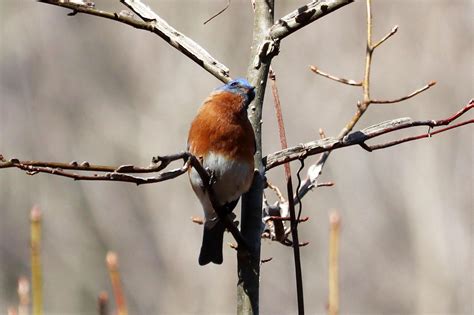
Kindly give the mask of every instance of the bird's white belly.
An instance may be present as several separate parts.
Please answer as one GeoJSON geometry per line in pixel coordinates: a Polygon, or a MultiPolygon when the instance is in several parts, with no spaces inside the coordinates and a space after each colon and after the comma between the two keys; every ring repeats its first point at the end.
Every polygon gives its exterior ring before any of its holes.
{"type": "MultiPolygon", "coordinates": [[[[226,203],[231,202],[237,199],[244,193],[248,191],[252,182],[253,176],[253,170],[249,164],[244,162],[231,160],[220,154],[210,153],[203,160],[203,164],[204,168],[208,169],[213,173],[215,180],[213,187],[218,202],[222,205],[226,203]]],[[[207,194],[203,189],[202,181],[198,173],[193,168],[189,174],[191,183],[203,206],[207,220],[215,218],[215,213],[209,200],[207,194]]]]}

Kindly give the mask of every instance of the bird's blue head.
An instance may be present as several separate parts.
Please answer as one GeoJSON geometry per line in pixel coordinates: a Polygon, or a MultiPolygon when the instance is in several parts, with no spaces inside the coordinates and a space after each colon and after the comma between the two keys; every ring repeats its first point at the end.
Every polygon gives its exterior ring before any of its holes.
{"type": "Polygon", "coordinates": [[[255,93],[254,91],[255,87],[250,84],[246,79],[242,78],[238,78],[238,79],[233,80],[222,86],[216,89],[216,91],[223,91],[232,93],[240,95],[244,98],[245,106],[248,106],[254,98],[255,97],[255,93]]]}

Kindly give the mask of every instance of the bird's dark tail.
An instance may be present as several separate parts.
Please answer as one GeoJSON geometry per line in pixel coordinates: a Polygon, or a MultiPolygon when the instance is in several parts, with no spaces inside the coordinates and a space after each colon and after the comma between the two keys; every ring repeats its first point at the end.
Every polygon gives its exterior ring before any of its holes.
{"type": "Polygon", "coordinates": [[[222,264],[223,260],[223,237],[225,229],[225,226],[222,221],[218,220],[215,225],[211,228],[204,227],[203,239],[199,257],[199,265],[205,265],[211,262],[217,264],[222,264]]]}

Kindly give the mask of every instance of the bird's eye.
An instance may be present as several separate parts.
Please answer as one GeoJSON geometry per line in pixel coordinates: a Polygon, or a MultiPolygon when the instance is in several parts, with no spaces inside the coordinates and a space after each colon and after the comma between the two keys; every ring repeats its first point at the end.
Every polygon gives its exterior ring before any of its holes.
{"type": "Polygon", "coordinates": [[[231,87],[235,87],[238,86],[238,82],[234,81],[236,82],[232,82],[230,85],[231,87]]]}

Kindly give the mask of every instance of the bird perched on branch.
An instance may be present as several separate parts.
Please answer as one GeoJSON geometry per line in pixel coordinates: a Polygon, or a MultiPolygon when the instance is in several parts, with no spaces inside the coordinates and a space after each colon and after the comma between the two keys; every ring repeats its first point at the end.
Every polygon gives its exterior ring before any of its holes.
{"type": "MultiPolygon", "coordinates": [[[[218,203],[228,214],[234,209],[241,195],[248,191],[253,179],[254,167],[255,139],[253,130],[247,115],[248,106],[255,96],[254,88],[246,79],[237,79],[215,89],[203,103],[191,125],[188,137],[188,151],[198,158],[202,164],[212,175],[213,181],[212,186],[218,203]]],[[[223,236],[225,229],[224,223],[220,221],[216,212],[213,207],[201,178],[193,167],[189,172],[189,176],[192,187],[202,205],[205,216],[203,239],[199,257],[199,265],[205,265],[211,262],[218,264],[222,263],[223,236]]]]}

